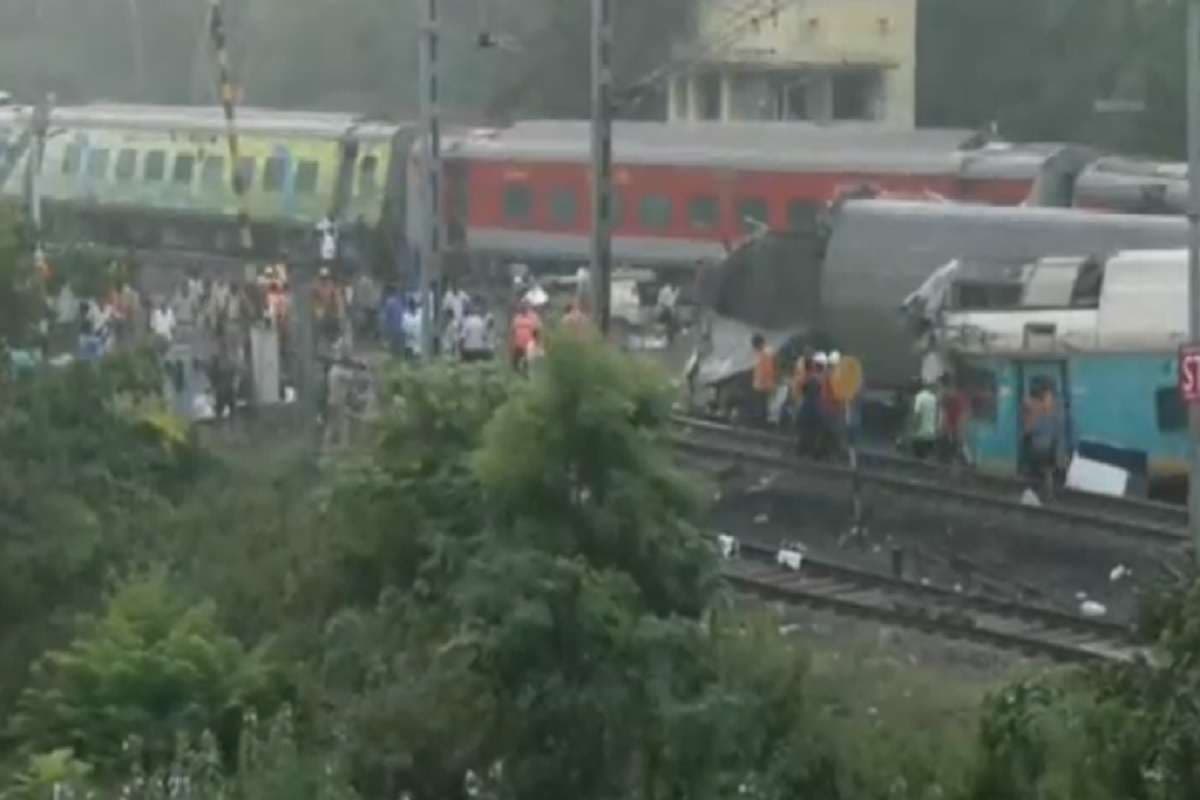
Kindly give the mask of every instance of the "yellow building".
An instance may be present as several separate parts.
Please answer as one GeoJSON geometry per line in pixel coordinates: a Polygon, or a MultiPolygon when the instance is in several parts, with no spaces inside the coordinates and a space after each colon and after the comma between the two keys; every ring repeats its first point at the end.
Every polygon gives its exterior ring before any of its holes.
{"type": "Polygon", "coordinates": [[[917,0],[701,0],[697,40],[676,52],[678,67],[668,81],[668,117],[673,121],[702,120],[743,121],[753,120],[812,121],[869,120],[889,128],[901,129],[914,127],[917,0]]]}

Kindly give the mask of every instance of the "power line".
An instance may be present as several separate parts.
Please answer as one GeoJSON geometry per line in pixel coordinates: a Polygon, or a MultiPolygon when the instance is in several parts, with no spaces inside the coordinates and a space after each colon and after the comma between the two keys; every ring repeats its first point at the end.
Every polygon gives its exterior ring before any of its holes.
{"type": "Polygon", "coordinates": [[[228,146],[231,162],[232,185],[238,201],[238,223],[240,230],[242,247],[247,251],[253,249],[253,242],[249,211],[246,204],[246,178],[241,168],[235,104],[236,94],[232,79],[226,29],[221,0],[211,0],[209,32],[215,54],[218,71],[219,94],[225,117],[228,146]]]}

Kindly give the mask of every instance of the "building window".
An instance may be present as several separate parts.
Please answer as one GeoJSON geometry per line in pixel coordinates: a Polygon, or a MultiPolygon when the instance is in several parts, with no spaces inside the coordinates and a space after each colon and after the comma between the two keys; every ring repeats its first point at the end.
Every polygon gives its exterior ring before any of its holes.
{"type": "Polygon", "coordinates": [[[1182,401],[1178,387],[1172,386],[1159,389],[1156,393],[1156,409],[1157,427],[1160,432],[1178,432],[1186,430],[1188,426],[1188,410],[1182,401]]]}
{"type": "Polygon", "coordinates": [[[847,72],[836,74],[833,78],[833,115],[835,120],[868,120],[874,117],[872,109],[873,101],[879,82],[878,74],[870,72],[847,72]]]}
{"type": "Polygon", "coordinates": [[[109,150],[105,149],[95,149],[88,152],[87,177],[93,180],[101,180],[105,178],[107,173],[109,158],[109,150]]]}
{"type": "Polygon", "coordinates": [[[717,228],[719,223],[719,204],[716,198],[711,196],[698,196],[690,199],[688,206],[688,217],[691,227],[698,230],[713,230],[717,228]]]}
{"type": "Polygon", "coordinates": [[[202,165],[201,182],[203,187],[208,190],[218,190],[222,188],[224,177],[224,158],[220,156],[210,156],[205,158],[202,165]]]}
{"type": "Polygon", "coordinates": [[[793,83],[782,87],[780,94],[780,111],[779,118],[785,120],[806,120],[810,118],[808,97],[809,93],[808,83],[793,83]]]}
{"type": "Polygon", "coordinates": [[[266,160],[263,175],[263,190],[269,192],[280,192],[283,188],[287,171],[287,163],[286,159],[277,157],[271,157],[266,160]]]}
{"type": "Polygon", "coordinates": [[[512,222],[525,222],[529,220],[532,214],[533,202],[532,190],[528,186],[521,184],[507,184],[504,190],[503,203],[503,212],[505,220],[512,222]]]}
{"type": "Polygon", "coordinates": [[[317,161],[300,161],[297,167],[296,180],[296,191],[301,194],[312,194],[316,192],[319,174],[319,165],[317,161]]]}
{"type": "Polygon", "coordinates": [[[159,182],[163,180],[165,175],[165,152],[161,150],[154,150],[147,153],[144,162],[144,168],[143,177],[146,182],[159,182]]]}
{"type": "Polygon", "coordinates": [[[62,174],[67,175],[71,175],[75,174],[80,170],[82,159],[82,150],[80,146],[76,145],[68,145],[64,151],[62,166],[62,174]]]}
{"type": "Polygon", "coordinates": [[[176,155],[173,171],[173,181],[177,184],[186,185],[190,185],[194,176],[195,157],[191,155],[181,155],[176,155]]]}
{"type": "Polygon", "coordinates": [[[738,201],[738,220],[741,230],[745,233],[754,233],[758,231],[760,226],[768,224],[768,211],[765,199],[759,198],[744,198],[738,201]]]}
{"type": "Polygon", "coordinates": [[[673,118],[680,120],[687,119],[689,111],[690,79],[685,75],[675,79],[673,83],[674,88],[673,101],[673,118]]]}
{"type": "Polygon", "coordinates": [[[663,195],[647,195],[641,198],[639,206],[639,223],[643,228],[653,230],[662,230],[670,227],[672,220],[672,204],[670,198],[663,195]]]}
{"type": "Polygon", "coordinates": [[[256,172],[256,160],[252,157],[240,157],[238,163],[238,174],[243,192],[248,190],[254,183],[256,172]]]}
{"type": "Polygon", "coordinates": [[[137,161],[137,151],[127,148],[119,151],[116,162],[115,169],[115,177],[117,181],[123,183],[132,181],[136,175],[137,161]]]}
{"type": "Polygon", "coordinates": [[[721,76],[716,73],[708,73],[700,76],[697,80],[697,87],[699,94],[698,100],[701,119],[706,120],[720,120],[722,116],[722,83],[721,76]]]}
{"type": "Polygon", "coordinates": [[[550,211],[552,223],[560,227],[572,227],[577,223],[578,211],[578,202],[576,193],[573,189],[566,187],[561,187],[553,190],[550,199],[550,211]]]}
{"type": "Polygon", "coordinates": [[[369,194],[377,191],[378,183],[378,171],[379,161],[376,156],[371,155],[364,158],[360,166],[359,185],[359,194],[369,194]]]}

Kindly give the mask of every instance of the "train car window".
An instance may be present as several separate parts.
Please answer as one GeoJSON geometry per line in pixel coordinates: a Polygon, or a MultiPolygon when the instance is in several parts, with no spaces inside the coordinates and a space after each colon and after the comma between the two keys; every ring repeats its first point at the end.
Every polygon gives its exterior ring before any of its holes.
{"type": "Polygon", "coordinates": [[[520,222],[526,221],[532,216],[533,202],[533,195],[531,190],[527,185],[511,183],[505,186],[503,200],[503,209],[504,217],[507,221],[520,222]]]}
{"type": "Polygon", "coordinates": [[[173,172],[173,181],[178,184],[191,185],[194,175],[195,157],[191,155],[185,155],[181,154],[176,156],[173,172]]]}
{"type": "Polygon", "coordinates": [[[984,423],[995,424],[998,416],[998,390],[996,374],[991,370],[966,364],[958,364],[955,371],[958,378],[959,385],[966,394],[970,403],[971,418],[984,423]]]}
{"type": "Polygon", "coordinates": [[[698,196],[690,199],[688,206],[688,216],[691,227],[698,230],[712,230],[718,227],[719,221],[719,202],[714,196],[698,196]]]}
{"type": "Polygon", "coordinates": [[[819,226],[818,222],[820,211],[819,205],[806,200],[792,200],[787,207],[788,226],[792,232],[802,234],[811,234],[816,232],[819,226]]]}
{"type": "Polygon", "coordinates": [[[359,194],[367,194],[375,192],[378,187],[378,176],[379,158],[373,155],[370,155],[363,158],[360,166],[359,175],[359,194]]]}
{"type": "Polygon", "coordinates": [[[144,168],[143,177],[146,182],[159,182],[163,180],[165,175],[165,152],[161,150],[154,150],[147,153],[144,162],[144,168]]]}
{"type": "Polygon", "coordinates": [[[263,173],[263,189],[268,192],[278,192],[282,190],[285,180],[287,169],[287,163],[285,159],[277,157],[271,157],[266,160],[263,173]]]}
{"type": "Polygon", "coordinates": [[[68,145],[64,151],[62,166],[62,174],[67,175],[72,175],[78,172],[81,166],[82,156],[82,150],[80,146],[76,145],[68,145]]]}
{"type": "Polygon", "coordinates": [[[109,157],[109,149],[93,149],[88,153],[87,174],[88,178],[95,180],[102,180],[107,176],[109,157]]]}
{"type": "Polygon", "coordinates": [[[118,152],[115,168],[115,177],[118,182],[126,183],[132,181],[136,175],[137,165],[137,151],[131,148],[125,148],[118,152]]]}
{"type": "Polygon", "coordinates": [[[1188,428],[1188,415],[1186,407],[1182,401],[1178,387],[1172,386],[1156,390],[1156,416],[1158,431],[1163,432],[1179,432],[1188,428]]]}
{"type": "Polygon", "coordinates": [[[767,203],[763,198],[743,198],[737,203],[738,215],[738,223],[741,230],[745,233],[753,233],[757,231],[757,225],[753,224],[750,220],[766,226],[768,219],[767,203]]]}
{"type": "Polygon", "coordinates": [[[639,205],[639,224],[646,229],[661,230],[670,227],[673,215],[673,208],[671,199],[663,195],[646,195],[641,198],[639,205]]]}
{"type": "Polygon", "coordinates": [[[303,194],[312,194],[316,192],[319,174],[319,166],[318,162],[305,160],[298,163],[296,177],[296,192],[303,194]]]}
{"type": "Polygon", "coordinates": [[[247,190],[252,186],[255,178],[256,170],[256,160],[252,157],[240,157],[238,161],[238,174],[241,180],[242,187],[247,190]]]}
{"type": "Polygon", "coordinates": [[[203,162],[201,172],[201,183],[205,189],[214,190],[219,190],[222,186],[224,178],[224,157],[220,156],[207,156],[203,162]]]}
{"type": "Polygon", "coordinates": [[[568,187],[560,187],[553,190],[550,197],[550,212],[552,221],[556,226],[565,227],[570,227],[576,224],[578,216],[578,199],[574,190],[568,187]]]}

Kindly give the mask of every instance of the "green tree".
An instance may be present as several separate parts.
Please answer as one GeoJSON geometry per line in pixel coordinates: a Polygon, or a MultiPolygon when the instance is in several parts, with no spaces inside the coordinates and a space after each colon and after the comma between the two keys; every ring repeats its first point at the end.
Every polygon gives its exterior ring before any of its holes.
{"type": "Polygon", "coordinates": [[[204,729],[218,732],[226,742],[236,741],[237,724],[245,710],[277,701],[274,671],[262,649],[249,652],[218,627],[214,603],[189,606],[175,590],[165,572],[158,571],[124,584],[112,595],[103,616],[85,621],[70,647],[47,653],[33,668],[30,682],[8,722],[7,733],[33,753],[67,746],[88,761],[111,769],[120,759],[123,746],[133,736],[145,743],[145,761],[153,766],[167,762],[180,732],[198,736],[204,729]]]}

